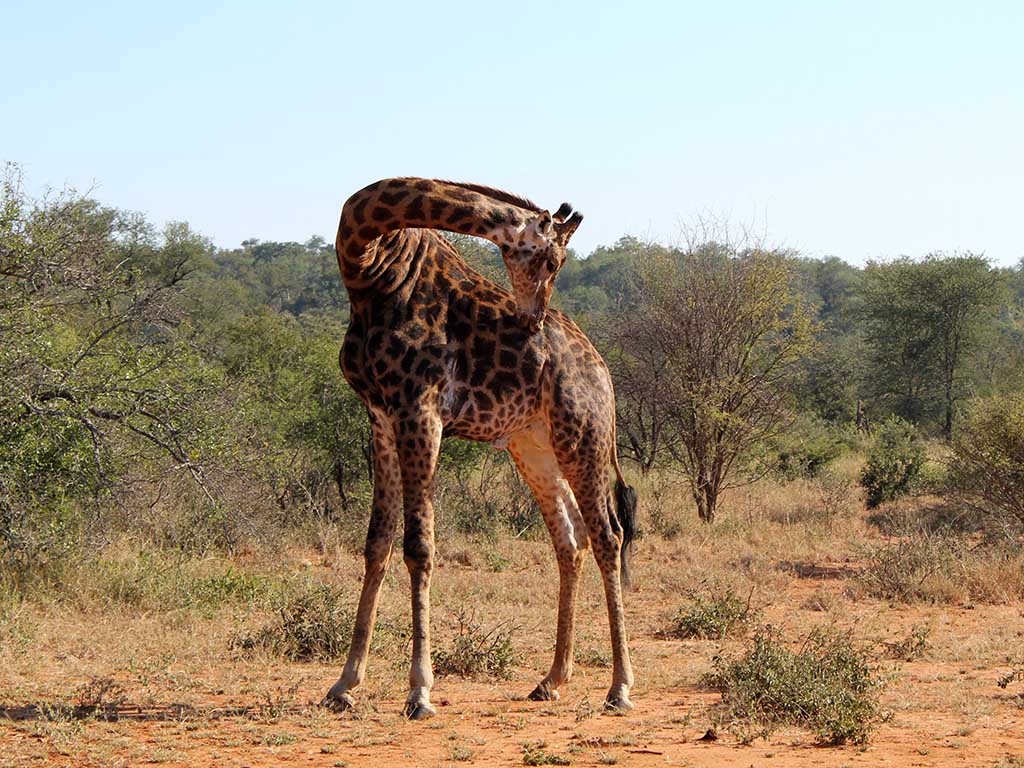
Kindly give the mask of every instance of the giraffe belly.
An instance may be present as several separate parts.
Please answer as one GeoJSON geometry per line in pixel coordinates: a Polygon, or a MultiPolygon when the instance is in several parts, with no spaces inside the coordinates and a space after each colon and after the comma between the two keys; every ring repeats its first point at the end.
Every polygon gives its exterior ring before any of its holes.
{"type": "Polygon", "coordinates": [[[445,436],[488,442],[500,441],[526,428],[536,417],[538,411],[536,404],[514,399],[496,402],[486,393],[475,394],[471,391],[463,391],[448,399],[443,394],[441,411],[445,436]]]}

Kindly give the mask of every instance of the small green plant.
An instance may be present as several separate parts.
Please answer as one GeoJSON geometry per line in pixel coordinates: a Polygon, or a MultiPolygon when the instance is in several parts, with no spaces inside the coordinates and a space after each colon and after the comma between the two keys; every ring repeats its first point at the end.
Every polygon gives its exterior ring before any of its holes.
{"type": "Polygon", "coordinates": [[[510,560],[499,552],[491,548],[484,549],[484,557],[488,570],[495,573],[507,570],[511,564],[510,560]]]}
{"type": "Polygon", "coordinates": [[[912,628],[906,637],[893,642],[882,642],[887,658],[903,661],[911,661],[922,658],[928,647],[928,640],[931,630],[930,626],[920,625],[912,628]]]}
{"type": "Polygon", "coordinates": [[[584,667],[605,668],[611,668],[613,659],[610,652],[591,647],[581,647],[577,646],[574,651],[574,662],[579,665],[584,667]]]}
{"type": "Polygon", "coordinates": [[[470,762],[473,758],[473,752],[469,748],[462,745],[449,745],[449,757],[452,761],[459,762],[470,762]]]}
{"type": "Polygon", "coordinates": [[[259,742],[266,746],[277,747],[295,743],[298,741],[298,737],[293,733],[285,731],[271,732],[263,735],[259,742]]]}
{"type": "Polygon", "coordinates": [[[518,627],[507,623],[501,623],[489,628],[484,628],[467,609],[460,609],[454,613],[456,633],[451,645],[436,650],[433,658],[435,675],[455,675],[464,677],[481,676],[509,680],[515,667],[521,660],[521,655],[514,648],[511,638],[518,627]]]}
{"type": "Polygon", "coordinates": [[[769,627],[758,631],[743,656],[737,659],[715,658],[713,671],[704,680],[722,694],[725,719],[745,742],[767,735],[779,725],[794,725],[810,728],[819,744],[864,743],[879,716],[877,697],[880,684],[865,652],[854,647],[848,634],[829,629],[812,632],[798,650],[790,650],[777,631],[769,627]]]}
{"type": "Polygon", "coordinates": [[[273,621],[255,632],[244,632],[234,639],[233,646],[246,650],[261,648],[273,651],[293,660],[304,661],[311,660],[328,661],[337,659],[347,652],[353,625],[354,614],[345,603],[341,591],[319,582],[310,586],[294,596],[279,609],[273,621]]]}
{"type": "Polygon", "coordinates": [[[745,599],[741,597],[730,587],[709,587],[704,584],[704,594],[696,590],[688,590],[687,594],[691,602],[678,611],[669,630],[670,635],[683,639],[722,639],[730,635],[744,631],[756,613],[751,608],[752,589],[745,599]]]}
{"type": "Polygon", "coordinates": [[[546,751],[546,742],[542,741],[536,742],[528,742],[523,744],[523,764],[527,766],[544,766],[548,765],[561,766],[566,766],[572,764],[568,758],[546,751]]]}
{"type": "Polygon", "coordinates": [[[907,493],[924,465],[925,452],[913,425],[896,416],[892,416],[880,426],[868,453],[866,465],[861,474],[861,485],[867,490],[867,506],[873,508],[907,493]]]}

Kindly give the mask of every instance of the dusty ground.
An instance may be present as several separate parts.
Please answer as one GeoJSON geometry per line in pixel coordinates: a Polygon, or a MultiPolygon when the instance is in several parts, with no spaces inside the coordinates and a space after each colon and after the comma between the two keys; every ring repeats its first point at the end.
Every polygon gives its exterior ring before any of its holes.
{"type": "MultiPolygon", "coordinates": [[[[651,537],[641,543],[627,609],[637,684],[633,694],[636,712],[624,717],[600,714],[599,707],[608,682],[606,625],[596,568],[588,564],[580,601],[578,656],[584,661],[558,703],[532,703],[522,699],[546,670],[553,642],[555,569],[545,541],[499,544],[502,571],[489,570],[477,543],[443,546],[433,588],[437,642],[443,643],[453,609],[470,605],[485,622],[513,620],[520,626],[515,642],[527,655],[511,680],[496,682],[440,677],[433,693],[439,716],[428,722],[406,722],[398,715],[404,695],[405,652],[374,652],[369,679],[355,712],[338,716],[314,705],[339,672],[340,664],[291,663],[270,655],[245,656],[230,648],[230,636],[260,618],[244,607],[201,612],[119,606],[89,611],[63,602],[21,606],[13,626],[26,628],[21,642],[12,629],[0,660],[0,765],[111,766],[363,766],[524,765],[524,756],[556,756],[577,765],[682,766],[1024,766],[1024,716],[1018,684],[1002,690],[995,683],[1023,647],[1024,605],[895,605],[858,597],[852,586],[857,563],[810,533],[788,541],[741,537],[717,556],[714,541],[667,541],[651,537]],[[931,629],[924,658],[904,663],[878,658],[888,681],[882,702],[889,715],[866,746],[818,747],[808,732],[789,728],[745,747],[724,727],[715,743],[698,740],[713,722],[716,697],[698,682],[719,650],[737,651],[744,641],[684,641],[661,638],[662,629],[714,554],[713,567],[752,587],[764,619],[796,637],[823,623],[853,630],[857,641],[875,649],[923,625],[931,629]],[[101,716],[75,706],[99,704],[101,716]]],[[[298,557],[287,567],[351,586],[354,601],[361,564],[354,556],[298,557]]],[[[386,581],[382,614],[407,622],[407,581],[399,558],[386,581]]]]}

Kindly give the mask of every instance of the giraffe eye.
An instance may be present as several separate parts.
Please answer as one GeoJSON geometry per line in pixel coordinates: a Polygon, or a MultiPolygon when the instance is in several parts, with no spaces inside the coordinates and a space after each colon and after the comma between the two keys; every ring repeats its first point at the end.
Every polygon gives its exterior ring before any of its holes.
{"type": "Polygon", "coordinates": [[[546,265],[549,272],[553,273],[557,271],[558,265],[554,258],[548,257],[546,260],[546,265]]]}

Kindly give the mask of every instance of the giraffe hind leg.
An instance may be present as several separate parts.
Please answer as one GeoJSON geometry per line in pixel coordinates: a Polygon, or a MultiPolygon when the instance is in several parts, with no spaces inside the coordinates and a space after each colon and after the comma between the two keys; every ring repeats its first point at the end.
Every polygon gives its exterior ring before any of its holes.
{"type": "Polygon", "coordinates": [[[380,587],[391,556],[393,539],[401,506],[401,480],[393,429],[384,416],[371,413],[374,453],[373,504],[364,552],[365,574],[357,610],[349,652],[342,674],[323,699],[323,705],[336,710],[347,710],[355,704],[351,691],[364,682],[366,665],[376,614],[380,587]]]}
{"type": "Polygon", "coordinates": [[[595,559],[600,569],[605,593],[609,623],[613,660],[613,678],[604,704],[608,709],[623,712],[633,709],[629,696],[634,680],[629,653],[624,613],[621,568],[622,549],[625,533],[614,506],[610,469],[611,457],[603,448],[605,444],[591,436],[578,451],[561,457],[588,532],[595,559]]]}
{"type": "Polygon", "coordinates": [[[435,410],[422,404],[416,404],[397,413],[397,449],[402,480],[404,515],[403,555],[410,576],[412,611],[412,656],[409,678],[410,689],[403,712],[407,718],[415,720],[431,717],[437,712],[429,700],[434,680],[431,663],[430,634],[430,585],[434,559],[434,533],[433,502],[434,480],[442,433],[441,419],[435,410]]]}

